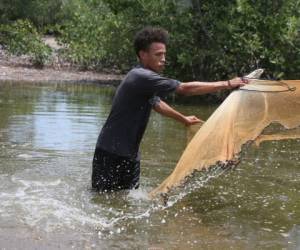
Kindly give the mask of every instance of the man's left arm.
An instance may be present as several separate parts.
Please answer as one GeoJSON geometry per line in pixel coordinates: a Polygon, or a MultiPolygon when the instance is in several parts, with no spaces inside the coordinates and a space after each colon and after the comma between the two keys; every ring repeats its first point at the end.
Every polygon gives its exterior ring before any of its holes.
{"type": "Polygon", "coordinates": [[[182,123],[187,126],[195,124],[202,122],[200,119],[195,116],[186,116],[177,111],[168,105],[168,104],[161,100],[157,101],[153,107],[153,108],[155,111],[163,115],[174,119],[182,123]]]}

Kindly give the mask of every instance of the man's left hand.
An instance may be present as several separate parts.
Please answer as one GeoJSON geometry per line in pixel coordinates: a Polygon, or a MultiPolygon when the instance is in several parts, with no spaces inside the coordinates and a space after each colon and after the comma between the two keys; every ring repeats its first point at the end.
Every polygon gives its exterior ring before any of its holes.
{"type": "Polygon", "coordinates": [[[188,126],[195,124],[202,123],[204,122],[195,116],[185,116],[185,125],[188,126]]]}

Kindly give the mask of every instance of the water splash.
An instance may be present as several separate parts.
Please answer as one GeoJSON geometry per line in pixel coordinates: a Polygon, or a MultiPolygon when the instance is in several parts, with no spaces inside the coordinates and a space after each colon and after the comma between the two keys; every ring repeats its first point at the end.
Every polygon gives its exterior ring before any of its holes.
{"type": "Polygon", "coordinates": [[[192,177],[189,177],[189,179],[184,186],[176,189],[176,190],[180,192],[174,194],[168,195],[167,199],[166,200],[163,196],[162,198],[164,203],[164,209],[171,207],[188,195],[192,193],[206,185],[211,179],[216,178],[223,174],[231,168],[224,168],[219,166],[215,166],[206,171],[202,171],[200,176],[197,175],[197,179],[192,177]]]}
{"type": "MultiPolygon", "coordinates": [[[[121,228],[117,225],[124,224],[137,223],[138,221],[146,219],[152,217],[155,213],[159,213],[163,211],[168,210],[183,199],[188,195],[205,186],[211,179],[216,178],[225,173],[229,169],[216,166],[218,167],[213,167],[209,170],[205,172],[202,172],[200,177],[197,176],[197,179],[193,178],[183,187],[175,189],[173,193],[169,196],[166,203],[163,198],[161,199],[150,200],[148,194],[149,190],[141,189],[131,191],[127,193],[126,200],[132,203],[139,203],[139,206],[135,206],[136,210],[134,211],[129,211],[127,208],[127,212],[119,214],[110,220],[102,229],[108,229],[109,227],[110,232],[117,233],[125,232],[127,230],[118,230],[121,228]]],[[[162,224],[167,223],[163,217],[161,220],[162,224]]]]}

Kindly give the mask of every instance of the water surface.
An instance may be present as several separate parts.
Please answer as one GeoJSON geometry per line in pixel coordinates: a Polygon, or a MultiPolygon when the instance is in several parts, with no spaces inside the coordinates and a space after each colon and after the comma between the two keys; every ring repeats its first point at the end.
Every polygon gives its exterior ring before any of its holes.
{"type": "MultiPolygon", "coordinates": [[[[263,141],[259,147],[249,146],[244,149],[241,163],[234,169],[228,171],[217,169],[204,173],[198,173],[191,179],[186,187],[173,192],[167,206],[148,200],[147,193],[170,174],[186,145],[186,129],[180,124],[153,112],[141,147],[142,155],[141,188],[139,190],[109,194],[98,194],[90,191],[90,181],[92,157],[98,134],[110,109],[114,88],[94,85],[53,84],[49,85],[39,84],[0,84],[0,247],[10,249],[164,249],[300,249],[300,172],[299,159],[300,145],[299,140],[263,141]]],[[[206,105],[195,102],[191,103],[171,104],[185,114],[195,114],[205,119],[212,113],[217,105],[206,105]]]]}

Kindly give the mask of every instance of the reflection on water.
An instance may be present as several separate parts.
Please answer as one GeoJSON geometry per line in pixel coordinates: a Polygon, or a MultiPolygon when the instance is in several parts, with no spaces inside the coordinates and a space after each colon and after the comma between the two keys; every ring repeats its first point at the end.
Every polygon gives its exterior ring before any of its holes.
{"type": "MultiPolygon", "coordinates": [[[[175,191],[165,207],[158,201],[150,201],[146,194],[171,173],[185,146],[187,137],[185,128],[170,119],[153,113],[142,144],[142,168],[141,189],[133,191],[99,195],[90,190],[91,163],[95,144],[100,129],[109,111],[114,89],[92,85],[44,85],[40,84],[28,85],[19,84],[1,84],[0,89],[0,241],[2,247],[9,249],[18,249],[21,243],[23,249],[75,249],[199,249],[204,248],[265,249],[298,248],[300,243],[300,205],[299,196],[300,190],[299,141],[289,134],[286,140],[275,141],[270,137],[273,133],[269,132],[254,146],[247,146],[242,153],[242,162],[237,168],[227,171],[215,168],[208,172],[195,174],[186,187],[175,191]]],[[[198,115],[205,120],[216,107],[201,105],[196,104],[174,105],[183,112],[198,115]]]]}

